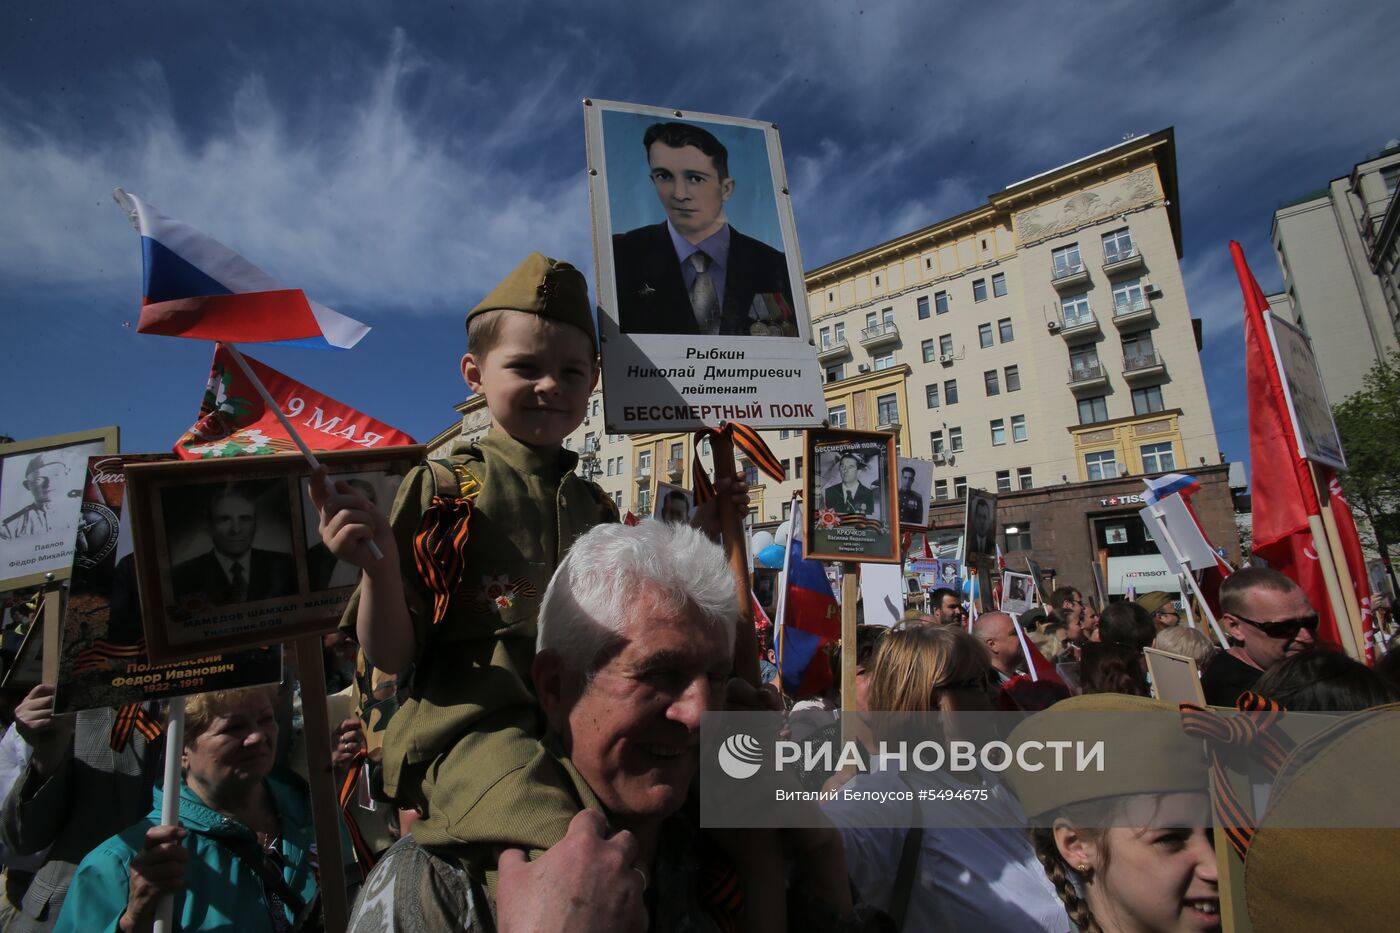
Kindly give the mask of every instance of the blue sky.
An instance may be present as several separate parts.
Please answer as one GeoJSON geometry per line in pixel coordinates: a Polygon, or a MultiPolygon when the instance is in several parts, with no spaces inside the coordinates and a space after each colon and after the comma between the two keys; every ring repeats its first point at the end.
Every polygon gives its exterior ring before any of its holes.
{"type": "Polygon", "coordinates": [[[194,418],[212,350],[207,344],[135,334],[141,287],[138,239],[109,197],[117,184],[221,240],[282,280],[376,327],[355,351],[339,354],[251,349],[268,364],[423,440],[450,424],[465,390],[457,370],[464,313],[531,248],[592,268],[580,99],[588,96],[759,118],[779,123],[804,263],[809,268],[980,204],[1005,184],[1166,125],[1176,127],[1188,299],[1206,327],[1203,359],[1221,446],[1233,459],[1246,456],[1240,294],[1228,263],[1227,240],[1241,239],[1266,291],[1280,281],[1267,236],[1276,204],[1321,186],[1400,133],[1393,14],[1378,2],[943,2],[939,0],[663,3],[270,2],[100,3],[6,3],[0,11],[0,163],[7,183],[0,231],[1,433],[24,438],[119,423],[125,450],[165,450],[194,418]]]}

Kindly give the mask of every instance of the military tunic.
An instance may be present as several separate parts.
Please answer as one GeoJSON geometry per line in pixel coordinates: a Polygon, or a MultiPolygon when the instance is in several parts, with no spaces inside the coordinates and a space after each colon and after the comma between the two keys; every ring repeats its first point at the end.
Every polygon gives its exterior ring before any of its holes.
{"type": "MultiPolygon", "coordinates": [[[[530,683],[539,604],[554,571],[578,536],[616,515],[587,482],[573,473],[578,457],[567,449],[534,449],[495,429],[478,442],[457,444],[449,460],[464,465],[480,484],[469,521],[462,576],[442,622],[432,625],[432,599],[414,564],[412,540],[438,488],[431,467],[424,465],[411,472],[401,485],[390,518],[400,557],[407,605],[414,629],[416,666],[406,700],[390,721],[384,743],[384,787],[401,805],[421,807],[425,815],[412,828],[420,845],[446,845],[468,841],[543,850],[561,839],[578,807],[577,800],[553,783],[537,780],[539,741],[545,726],[530,683]]],[[[342,618],[341,629],[354,635],[359,598],[357,589],[342,618]]]]}

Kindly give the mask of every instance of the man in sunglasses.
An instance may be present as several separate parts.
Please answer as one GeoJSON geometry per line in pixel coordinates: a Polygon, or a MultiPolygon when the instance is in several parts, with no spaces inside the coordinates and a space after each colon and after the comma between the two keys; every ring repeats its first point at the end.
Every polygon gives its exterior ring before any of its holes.
{"type": "Polygon", "coordinates": [[[1247,567],[1235,573],[1225,581],[1220,590],[1222,621],[1233,643],[1230,649],[1217,653],[1208,664],[1201,678],[1205,695],[1209,705],[1234,707],[1239,696],[1252,688],[1264,671],[1287,655],[1299,652],[1314,645],[1318,618],[1304,591],[1291,580],[1274,570],[1260,567],[1247,567]]]}

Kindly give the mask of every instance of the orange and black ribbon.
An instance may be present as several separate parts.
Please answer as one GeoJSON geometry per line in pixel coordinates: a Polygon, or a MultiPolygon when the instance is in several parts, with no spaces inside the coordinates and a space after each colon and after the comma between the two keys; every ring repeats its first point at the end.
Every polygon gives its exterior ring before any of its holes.
{"type": "Polygon", "coordinates": [[[1254,834],[1256,821],[1250,807],[1234,791],[1224,767],[1222,749],[1235,748],[1248,750],[1251,756],[1262,763],[1270,777],[1276,776],[1290,750],[1273,734],[1272,727],[1284,709],[1276,702],[1247,691],[1237,700],[1237,710],[1251,715],[1226,716],[1193,704],[1180,704],[1183,729],[1187,734],[1207,740],[1211,773],[1215,786],[1215,807],[1218,827],[1224,831],[1231,846],[1241,859],[1245,857],[1254,834]]]}
{"type": "Polygon", "coordinates": [[[365,840],[356,820],[350,811],[368,755],[363,747],[355,752],[339,794],[339,805],[343,822],[351,841],[357,863],[366,877],[375,864],[376,860],[373,852],[365,840]]]}
{"type": "Polygon", "coordinates": [[[109,745],[115,751],[119,752],[125,749],[134,730],[140,731],[148,741],[154,741],[163,733],[163,727],[150,714],[142,703],[130,703],[119,708],[109,735],[109,745]]]}
{"type": "Polygon", "coordinates": [[[696,504],[710,500],[714,495],[714,486],[699,457],[700,442],[703,438],[724,436],[730,439],[736,448],[746,455],[760,471],[780,483],[785,478],[782,465],[756,430],[737,422],[724,422],[718,429],[704,428],[694,434],[695,452],[693,464],[696,504]]]}
{"type": "Polygon", "coordinates": [[[451,596],[459,583],[463,568],[473,496],[467,487],[476,481],[464,470],[453,468],[462,493],[459,497],[451,498],[439,494],[432,497],[429,507],[424,511],[419,529],[411,542],[416,568],[433,599],[432,623],[436,624],[446,617],[451,596]]]}

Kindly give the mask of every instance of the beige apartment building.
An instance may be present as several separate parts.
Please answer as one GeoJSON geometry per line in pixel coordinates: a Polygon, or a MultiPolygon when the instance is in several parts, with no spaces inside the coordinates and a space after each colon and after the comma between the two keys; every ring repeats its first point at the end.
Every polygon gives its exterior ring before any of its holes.
{"type": "Polygon", "coordinates": [[[1363,375],[1388,351],[1397,349],[1400,330],[1400,213],[1395,192],[1400,185],[1400,141],[1392,140],[1386,148],[1356,164],[1348,175],[1331,181],[1326,187],[1286,203],[1274,213],[1271,236],[1283,277],[1283,292],[1268,297],[1272,308],[1289,314],[1310,336],[1330,403],[1336,404],[1362,387],[1363,375]]]}
{"type": "MultiPolygon", "coordinates": [[[[900,455],[934,460],[936,467],[931,512],[940,516],[971,487],[1008,493],[1053,488],[1216,464],[1219,454],[1199,357],[1199,329],[1192,320],[1179,264],[1182,243],[1173,135],[1167,128],[1012,184],[988,197],[986,204],[807,272],[806,285],[831,425],[895,431],[900,455]]],[[[650,515],[659,481],[690,487],[694,444],[690,434],[609,435],[603,422],[600,391],[569,446],[584,453],[583,467],[625,511],[650,515]]],[[[783,520],[804,473],[802,432],[769,431],[765,437],[788,473],[776,484],[746,465],[755,524],[783,520]]],[[[1092,550],[1104,546],[1080,503],[1060,521],[1040,511],[1037,547],[1053,544],[1056,525],[1092,550]]],[[[465,419],[432,442],[432,446],[486,430],[484,405],[472,398],[458,407],[465,419]]],[[[1136,511],[1118,482],[1102,496],[1105,514],[1136,511]]],[[[1233,526],[1218,531],[1217,544],[1235,538],[1233,526]]]]}

